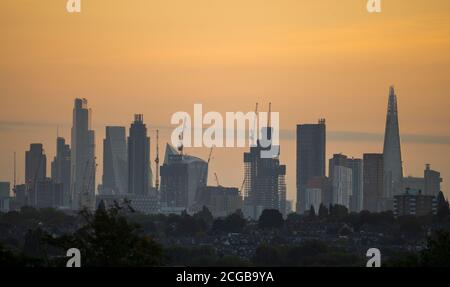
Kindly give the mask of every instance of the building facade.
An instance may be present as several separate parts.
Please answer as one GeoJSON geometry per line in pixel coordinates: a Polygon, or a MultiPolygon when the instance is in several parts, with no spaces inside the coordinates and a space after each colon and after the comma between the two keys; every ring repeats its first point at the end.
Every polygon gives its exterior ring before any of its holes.
{"type": "Polygon", "coordinates": [[[401,192],[403,175],[402,162],[400,138],[398,116],[397,101],[397,97],[394,90],[394,87],[390,87],[385,133],[383,152],[384,176],[384,182],[383,197],[380,202],[382,210],[392,210],[393,197],[401,192]]]}
{"type": "Polygon", "coordinates": [[[103,142],[103,166],[102,189],[102,193],[113,194],[126,194],[128,187],[128,174],[127,151],[126,134],[125,127],[116,127],[108,126],[106,129],[106,137],[103,142]]]}
{"type": "Polygon", "coordinates": [[[128,192],[137,195],[145,195],[149,194],[151,186],[151,177],[150,154],[150,137],[147,136],[147,128],[143,121],[143,115],[139,114],[134,116],[134,121],[129,129],[128,146],[128,192]]]}
{"type": "Polygon", "coordinates": [[[364,191],[363,200],[363,209],[372,212],[380,212],[382,208],[380,202],[383,197],[383,190],[384,186],[383,182],[384,178],[383,167],[384,169],[383,158],[383,154],[371,153],[373,154],[363,154],[363,193],[364,191]]]}
{"type": "Polygon", "coordinates": [[[297,200],[297,212],[302,213],[308,208],[304,202],[305,200],[305,193],[308,180],[317,176],[324,177],[325,175],[326,138],[326,129],[325,120],[321,119],[317,124],[309,124],[297,125],[296,146],[296,178],[297,200]]]}
{"type": "Polygon", "coordinates": [[[73,123],[71,131],[71,185],[70,189],[71,195],[71,203],[72,209],[77,210],[85,208],[92,210],[95,208],[95,185],[96,178],[95,137],[95,133],[92,128],[92,111],[88,107],[88,103],[86,99],[75,99],[73,113],[73,123]]]}
{"type": "Polygon", "coordinates": [[[65,143],[65,139],[58,136],[56,145],[57,149],[56,154],[51,164],[51,178],[54,183],[62,184],[63,193],[62,206],[70,207],[71,198],[70,191],[71,165],[71,153],[70,146],[65,143]]]}

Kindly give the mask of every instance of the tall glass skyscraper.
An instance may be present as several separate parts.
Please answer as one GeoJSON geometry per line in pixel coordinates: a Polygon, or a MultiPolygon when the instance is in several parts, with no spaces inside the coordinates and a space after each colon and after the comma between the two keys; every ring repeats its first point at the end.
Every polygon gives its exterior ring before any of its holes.
{"type": "Polygon", "coordinates": [[[127,193],[128,183],[128,176],[127,153],[126,134],[125,127],[109,126],[106,129],[106,137],[103,142],[103,167],[102,190],[104,193],[113,194],[123,194],[127,193]]]}
{"type": "Polygon", "coordinates": [[[296,146],[297,144],[296,153],[297,157],[296,162],[297,202],[297,212],[304,213],[309,207],[305,206],[305,194],[308,180],[315,177],[325,177],[326,130],[325,120],[321,119],[317,124],[309,124],[297,125],[297,139],[296,146]]]}
{"type": "Polygon", "coordinates": [[[78,210],[84,208],[93,210],[95,206],[95,174],[96,170],[95,147],[95,134],[91,126],[91,115],[92,111],[88,108],[86,99],[75,99],[73,114],[73,125],[71,131],[71,174],[71,204],[73,209],[78,210]]]}
{"type": "Polygon", "coordinates": [[[128,192],[137,195],[148,195],[150,190],[151,184],[150,150],[150,139],[147,135],[147,128],[143,121],[143,114],[137,114],[134,118],[134,122],[132,123],[129,131],[128,144],[128,192]]]}
{"type": "Polygon", "coordinates": [[[401,193],[403,174],[399,128],[397,104],[397,98],[393,87],[391,86],[390,88],[387,113],[385,133],[383,154],[384,168],[384,187],[382,205],[383,203],[382,210],[387,210],[392,209],[393,196],[401,193]]]}

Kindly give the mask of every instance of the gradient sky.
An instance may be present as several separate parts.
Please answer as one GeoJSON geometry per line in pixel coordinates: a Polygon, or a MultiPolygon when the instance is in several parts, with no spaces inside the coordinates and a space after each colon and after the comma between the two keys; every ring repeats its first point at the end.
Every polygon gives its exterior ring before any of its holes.
{"type": "MultiPolygon", "coordinates": [[[[170,116],[178,110],[193,113],[193,103],[204,103],[204,111],[252,111],[257,101],[265,111],[270,100],[274,111],[280,112],[280,123],[284,133],[281,143],[281,161],[287,165],[288,197],[295,200],[295,143],[293,139],[296,124],[315,122],[322,117],[326,118],[328,134],[327,157],[340,152],[359,158],[365,152],[381,152],[389,85],[394,84],[397,90],[405,175],[422,176],[425,163],[442,172],[444,193],[450,194],[450,0],[382,0],[382,14],[369,14],[366,10],[366,0],[310,0],[219,0],[130,0],[126,1],[82,0],[82,14],[68,14],[65,10],[66,0],[2,0],[0,6],[0,180],[12,181],[12,153],[17,151],[18,181],[23,183],[24,153],[30,142],[44,142],[49,164],[55,152],[56,129],[69,140],[73,101],[74,97],[86,97],[93,112],[99,167],[98,178],[101,178],[102,143],[105,125],[129,125],[135,113],[143,113],[153,139],[155,127],[162,128],[162,141],[167,141],[170,134],[170,116]]],[[[242,149],[216,149],[211,162],[211,174],[217,172],[222,185],[239,186],[243,178],[242,149]]],[[[186,150],[191,154],[207,157],[207,148],[186,150]]],[[[155,145],[152,140],[152,158],[155,145]]]]}

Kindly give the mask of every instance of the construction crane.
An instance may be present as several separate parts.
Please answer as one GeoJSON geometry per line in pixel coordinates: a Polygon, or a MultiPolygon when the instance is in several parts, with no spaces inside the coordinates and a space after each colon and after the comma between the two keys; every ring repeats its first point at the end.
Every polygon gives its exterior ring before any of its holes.
{"type": "Polygon", "coordinates": [[[251,136],[250,134],[252,144],[256,144],[256,142],[258,134],[257,128],[258,116],[258,103],[256,103],[255,112],[255,117],[253,130],[251,132],[251,136]]]}
{"type": "Polygon", "coordinates": [[[156,174],[155,185],[156,191],[159,191],[159,131],[157,128],[156,133],[156,153],[155,164],[156,174]]]}
{"type": "Polygon", "coordinates": [[[186,116],[183,122],[183,127],[181,132],[179,136],[180,144],[179,148],[178,146],[178,151],[179,151],[181,156],[183,156],[183,147],[184,149],[183,143],[184,135],[184,131],[186,127],[186,116]]]}
{"type": "Polygon", "coordinates": [[[214,145],[213,145],[210,150],[207,162],[209,165],[211,158],[211,156],[213,151],[214,145]]]}
{"type": "Polygon", "coordinates": [[[217,173],[214,173],[215,179],[218,187],[219,186],[220,187],[221,186],[219,182],[219,179],[217,173]]]}
{"type": "Polygon", "coordinates": [[[16,153],[15,151],[13,157],[14,171],[14,175],[13,188],[13,192],[16,193],[16,153]]]}

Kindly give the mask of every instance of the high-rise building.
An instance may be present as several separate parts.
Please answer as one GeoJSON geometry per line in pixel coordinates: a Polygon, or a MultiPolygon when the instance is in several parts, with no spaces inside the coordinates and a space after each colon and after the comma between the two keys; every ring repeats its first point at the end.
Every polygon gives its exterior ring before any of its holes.
{"type": "Polygon", "coordinates": [[[132,194],[141,195],[148,195],[151,187],[151,177],[150,154],[150,139],[147,135],[147,128],[143,121],[143,114],[136,114],[129,130],[128,145],[128,192],[132,194]]]}
{"type": "Polygon", "coordinates": [[[403,175],[400,138],[397,105],[397,98],[393,87],[391,86],[390,88],[388,104],[383,152],[384,170],[384,186],[383,197],[380,203],[382,210],[392,210],[393,196],[401,192],[403,175]]]}
{"type": "MultiPolygon", "coordinates": [[[[275,157],[267,158],[261,157],[261,152],[272,149],[280,151],[279,147],[272,146],[262,147],[259,139],[256,146],[250,146],[250,152],[244,153],[245,184],[244,195],[244,213],[249,217],[257,219],[264,209],[274,209],[279,210],[284,216],[286,209],[286,185],[285,180],[286,170],[286,166],[280,164],[279,153],[275,157]]],[[[264,127],[261,132],[270,140],[273,128],[264,127]]]]}
{"type": "Polygon", "coordinates": [[[35,206],[37,200],[35,196],[30,196],[36,194],[34,191],[36,190],[37,182],[46,179],[46,156],[42,144],[30,144],[30,150],[25,152],[25,180],[27,188],[28,200],[28,204],[35,206]]]}
{"type": "Polygon", "coordinates": [[[305,197],[305,191],[308,180],[316,176],[323,177],[325,176],[326,133],[325,119],[321,119],[318,124],[311,124],[297,125],[297,140],[296,157],[297,155],[296,170],[297,198],[297,212],[301,213],[310,208],[304,205],[305,197]]]}
{"type": "Polygon", "coordinates": [[[424,172],[424,194],[427,195],[431,195],[437,197],[439,193],[441,190],[441,185],[442,179],[439,172],[431,169],[429,164],[427,164],[425,169],[424,172]]]}
{"type": "Polygon", "coordinates": [[[437,211],[437,200],[435,196],[431,195],[426,195],[420,190],[406,189],[405,193],[394,196],[394,200],[393,209],[395,216],[424,216],[432,214],[436,215],[437,211]]]}
{"type": "Polygon", "coordinates": [[[160,169],[161,181],[161,187],[160,187],[162,206],[163,211],[167,213],[176,213],[182,210],[186,210],[190,211],[195,206],[198,190],[205,187],[207,182],[208,167],[208,163],[200,158],[180,153],[174,148],[167,143],[166,148],[164,162],[160,169]]]}
{"type": "Polygon", "coordinates": [[[116,127],[108,126],[106,129],[106,137],[103,142],[103,168],[102,189],[102,193],[107,194],[123,194],[127,193],[128,183],[128,175],[127,152],[126,134],[125,127],[116,127]]]}
{"type": "Polygon", "coordinates": [[[348,158],[347,156],[340,154],[335,154],[329,161],[329,173],[330,179],[333,183],[333,204],[340,204],[345,206],[352,212],[358,212],[362,210],[363,202],[363,163],[362,159],[348,158]]]}
{"type": "Polygon", "coordinates": [[[54,158],[51,164],[51,178],[53,182],[58,184],[62,184],[62,206],[70,207],[71,198],[70,191],[71,165],[71,153],[70,146],[65,143],[65,139],[61,137],[58,137],[56,146],[57,146],[56,156],[54,158]]]}
{"type": "Polygon", "coordinates": [[[350,197],[350,208],[349,208],[351,212],[359,212],[363,210],[363,200],[364,196],[363,183],[363,160],[361,159],[351,158],[353,159],[348,159],[348,166],[352,171],[352,194],[350,197]]]}
{"type": "Polygon", "coordinates": [[[10,183],[11,182],[0,182],[0,198],[6,198],[11,196],[10,193],[10,188],[11,190],[10,183]]]}
{"type": "Polygon", "coordinates": [[[56,183],[49,178],[46,178],[38,181],[36,185],[36,194],[33,196],[36,198],[36,202],[33,206],[37,208],[57,208],[63,205],[63,183],[56,183]]]}
{"type": "Polygon", "coordinates": [[[382,207],[380,202],[383,197],[383,181],[384,177],[383,170],[384,165],[383,162],[383,154],[371,153],[373,154],[363,154],[363,193],[364,191],[363,200],[363,209],[372,212],[380,212],[382,207]]]}
{"type": "Polygon", "coordinates": [[[35,143],[30,145],[30,150],[25,152],[25,182],[32,187],[35,182],[39,180],[43,180],[46,176],[46,156],[44,152],[43,145],[39,143],[35,143]]]}
{"type": "Polygon", "coordinates": [[[92,111],[88,107],[88,103],[86,99],[75,99],[73,113],[73,123],[71,131],[71,205],[73,209],[78,210],[84,208],[86,208],[91,210],[95,208],[95,177],[96,169],[95,146],[95,133],[92,129],[91,118],[92,111]]]}

